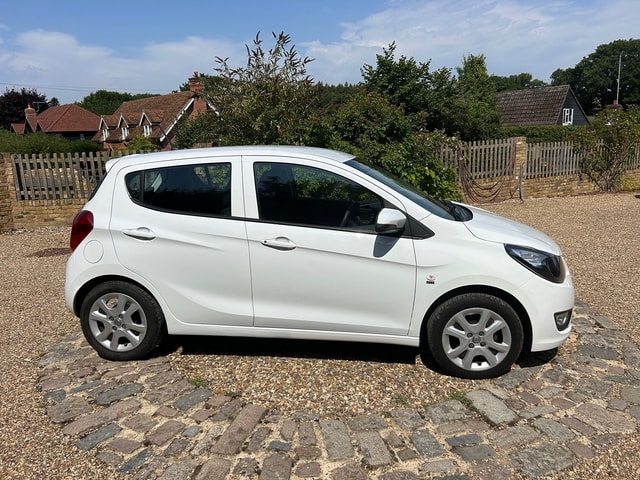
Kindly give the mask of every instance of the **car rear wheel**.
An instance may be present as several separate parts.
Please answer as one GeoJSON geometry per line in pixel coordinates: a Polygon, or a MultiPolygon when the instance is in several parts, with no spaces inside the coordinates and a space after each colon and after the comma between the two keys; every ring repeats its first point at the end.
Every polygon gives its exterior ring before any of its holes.
{"type": "Polygon", "coordinates": [[[427,321],[426,336],[422,343],[425,349],[425,340],[428,345],[430,355],[445,373],[462,378],[477,379],[495,377],[507,372],[520,354],[523,346],[523,327],[515,310],[505,301],[492,295],[480,293],[469,293],[457,296],[439,305],[427,321]]]}
{"type": "Polygon", "coordinates": [[[83,333],[90,345],[105,359],[120,361],[144,358],[161,342],[165,335],[166,329],[163,313],[156,300],[146,291],[135,285],[120,281],[109,281],[94,287],[85,298],[80,311],[80,321],[83,333]]]}

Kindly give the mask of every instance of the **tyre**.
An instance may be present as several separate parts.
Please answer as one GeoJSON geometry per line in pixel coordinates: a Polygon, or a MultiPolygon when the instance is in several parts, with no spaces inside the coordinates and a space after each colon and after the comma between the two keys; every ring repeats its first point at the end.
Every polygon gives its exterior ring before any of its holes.
{"type": "Polygon", "coordinates": [[[85,298],[81,306],[80,317],[81,328],[86,339],[101,357],[109,360],[124,361],[144,358],[162,341],[166,333],[166,327],[163,313],[156,300],[146,291],[135,285],[120,281],[109,281],[94,287],[85,298]]]}
{"type": "Polygon", "coordinates": [[[428,345],[430,355],[446,374],[463,378],[474,379],[492,378],[507,372],[521,353],[524,337],[522,324],[515,310],[503,300],[492,295],[480,293],[469,293],[457,296],[439,305],[427,321],[426,328],[426,338],[422,338],[423,349],[428,345]]]}

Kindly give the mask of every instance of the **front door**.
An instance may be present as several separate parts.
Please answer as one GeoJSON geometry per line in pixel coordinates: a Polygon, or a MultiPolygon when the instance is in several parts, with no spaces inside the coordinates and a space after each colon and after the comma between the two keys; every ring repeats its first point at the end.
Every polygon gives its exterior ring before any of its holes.
{"type": "Polygon", "coordinates": [[[381,191],[372,186],[368,187],[351,178],[349,172],[319,166],[310,161],[283,163],[268,157],[243,158],[247,203],[253,194],[258,219],[247,221],[255,320],[255,326],[312,331],[343,332],[388,335],[407,335],[412,313],[416,278],[415,254],[412,239],[400,236],[382,236],[375,233],[376,214],[389,203],[381,191]],[[249,183],[255,185],[255,193],[250,191],[249,183]]]}

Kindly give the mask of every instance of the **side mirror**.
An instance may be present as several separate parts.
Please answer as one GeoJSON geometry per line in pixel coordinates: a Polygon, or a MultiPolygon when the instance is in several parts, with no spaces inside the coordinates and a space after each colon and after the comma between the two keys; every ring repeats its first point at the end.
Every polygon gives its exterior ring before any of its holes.
{"type": "Polygon", "coordinates": [[[378,214],[375,229],[377,233],[389,235],[400,233],[404,230],[407,218],[403,212],[395,209],[383,208],[378,214]]]}

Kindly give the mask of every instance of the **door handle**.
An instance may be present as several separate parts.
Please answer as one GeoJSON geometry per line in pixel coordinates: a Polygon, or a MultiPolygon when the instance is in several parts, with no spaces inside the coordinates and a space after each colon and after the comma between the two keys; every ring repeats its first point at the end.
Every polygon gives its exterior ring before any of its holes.
{"type": "Polygon", "coordinates": [[[289,239],[285,237],[275,237],[277,238],[263,240],[262,243],[263,245],[277,250],[286,251],[292,250],[296,248],[296,244],[289,239]]]}
{"type": "Polygon", "coordinates": [[[155,234],[149,229],[145,227],[139,227],[139,228],[123,230],[123,233],[128,236],[134,238],[141,240],[152,240],[156,238],[155,234]]]}

